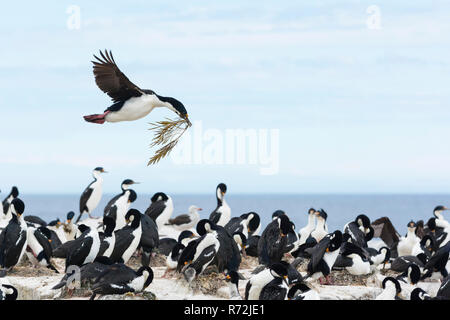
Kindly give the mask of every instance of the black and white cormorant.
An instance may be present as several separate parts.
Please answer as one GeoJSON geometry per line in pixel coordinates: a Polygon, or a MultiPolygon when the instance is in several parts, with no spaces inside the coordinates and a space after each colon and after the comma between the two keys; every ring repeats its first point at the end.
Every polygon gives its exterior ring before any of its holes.
{"type": "Polygon", "coordinates": [[[66,271],[69,266],[73,265],[81,267],[84,264],[89,263],[94,261],[98,254],[100,247],[100,243],[99,234],[97,229],[89,227],[83,224],[77,226],[82,233],[79,237],[74,240],[65,243],[61,246],[67,248],[64,252],[66,259],[66,271]]]}
{"type": "Polygon", "coordinates": [[[141,240],[142,231],[141,222],[141,214],[138,210],[134,209],[130,209],[125,216],[127,222],[126,226],[120,229],[115,232],[115,244],[114,249],[110,257],[113,262],[127,263],[128,261],[137,249],[141,240]]]}
{"type": "Polygon", "coordinates": [[[382,283],[382,287],[383,291],[377,296],[375,300],[403,300],[400,295],[400,294],[402,290],[399,281],[392,277],[387,277],[383,279],[382,283]]]}
{"type": "Polygon", "coordinates": [[[98,167],[93,170],[92,174],[94,179],[86,188],[83,192],[80,198],[80,206],[79,210],[80,212],[76,222],[77,223],[79,222],[83,214],[88,213],[89,217],[93,218],[91,214],[98,205],[101,199],[102,195],[102,187],[103,179],[100,174],[107,172],[101,167],[98,167]]]}
{"type": "Polygon", "coordinates": [[[430,257],[424,266],[423,274],[421,279],[423,280],[427,278],[435,279],[439,279],[447,277],[448,275],[447,267],[446,267],[449,260],[450,246],[450,241],[446,245],[438,249],[433,256],[430,257]]]}
{"type": "Polygon", "coordinates": [[[111,255],[115,246],[115,238],[116,240],[114,229],[115,231],[115,226],[116,224],[114,219],[110,217],[106,216],[104,217],[103,218],[103,224],[104,230],[103,232],[99,234],[101,241],[100,247],[99,251],[98,256],[104,256],[109,258],[111,255]]]}
{"type": "Polygon", "coordinates": [[[404,272],[396,277],[396,279],[405,283],[413,285],[416,285],[419,281],[421,277],[421,271],[419,267],[415,264],[411,263],[404,272]]]}
{"type": "Polygon", "coordinates": [[[124,264],[114,264],[108,268],[100,275],[98,277],[92,287],[92,294],[89,300],[94,300],[97,294],[98,295],[137,293],[142,292],[150,285],[153,280],[154,275],[152,270],[149,266],[141,267],[136,271],[135,271],[124,264]]]}
{"type": "Polygon", "coordinates": [[[209,219],[211,221],[217,225],[221,226],[225,226],[231,218],[231,210],[226,201],[225,200],[225,195],[227,191],[227,187],[224,183],[220,183],[216,188],[216,192],[217,206],[215,210],[210,214],[209,219]]]}
{"type": "Polygon", "coordinates": [[[343,227],[343,232],[349,234],[351,238],[351,242],[357,246],[361,248],[367,248],[367,242],[371,240],[371,236],[369,240],[368,235],[373,236],[373,231],[371,231],[372,227],[371,226],[370,219],[365,215],[361,214],[356,217],[355,220],[348,223],[343,227]]]}
{"type": "Polygon", "coordinates": [[[141,248],[142,255],[141,256],[141,262],[142,266],[149,266],[152,253],[154,249],[158,248],[159,244],[159,235],[158,228],[156,224],[150,217],[146,215],[141,213],[141,223],[142,233],[141,238],[138,249],[141,248]]]}
{"type": "Polygon", "coordinates": [[[285,264],[278,263],[274,263],[267,268],[251,277],[246,285],[244,300],[272,300],[279,299],[284,300],[288,291],[288,286],[287,282],[288,276],[288,270],[285,264]]]}
{"type": "Polygon", "coordinates": [[[243,219],[247,220],[247,222],[248,232],[249,236],[254,236],[259,234],[261,227],[261,221],[260,217],[258,213],[252,211],[241,215],[240,217],[243,219]]]}
{"type": "Polygon", "coordinates": [[[165,223],[167,223],[169,219],[172,215],[174,209],[173,204],[172,198],[166,194],[162,192],[157,192],[152,196],[150,206],[146,209],[145,214],[147,215],[156,223],[159,230],[163,227],[165,223]]]}
{"type": "MultiPolygon", "coordinates": [[[[212,263],[219,251],[220,245],[216,232],[208,232],[199,238],[189,243],[187,247],[190,253],[189,257],[192,258],[186,263],[183,262],[184,266],[184,271],[182,271],[186,279],[189,283],[193,280],[193,278],[199,275],[212,263]],[[189,273],[183,272],[190,268],[195,269],[195,273],[189,273]]],[[[177,266],[177,268],[180,264],[180,261],[177,266]]],[[[183,255],[184,249],[182,253],[183,255]]]]}
{"type": "Polygon", "coordinates": [[[128,211],[130,204],[136,200],[137,196],[136,192],[129,188],[135,184],[139,184],[139,182],[136,182],[131,179],[125,179],[121,184],[121,188],[122,192],[111,199],[107,204],[104,209],[104,216],[110,216],[115,220],[116,224],[116,229],[119,229],[125,226],[125,215],[128,211]]]}
{"type": "Polygon", "coordinates": [[[173,227],[178,230],[182,230],[181,231],[190,229],[196,226],[196,225],[200,219],[199,212],[203,209],[193,205],[189,207],[188,214],[184,214],[176,216],[175,218],[169,219],[168,218],[168,222],[164,225],[168,225],[173,227]]]}
{"type": "Polygon", "coordinates": [[[110,259],[104,256],[98,256],[93,262],[82,265],[78,270],[76,269],[71,270],[66,273],[59,283],[55,285],[52,289],[54,290],[59,289],[65,287],[70,287],[74,288],[77,284],[72,282],[79,281],[80,287],[90,287],[100,275],[110,267],[114,264],[110,259]],[[79,271],[78,276],[74,273],[79,271]]]}
{"type": "Polygon", "coordinates": [[[52,263],[51,259],[52,255],[51,237],[51,233],[49,229],[45,227],[41,227],[37,228],[33,227],[27,227],[27,246],[26,253],[29,259],[33,265],[46,267],[58,273],[59,272],[52,263]]]}
{"type": "Polygon", "coordinates": [[[319,277],[319,281],[323,284],[331,284],[330,277],[329,277],[333,266],[339,254],[342,241],[343,237],[341,231],[337,230],[325,236],[318,244],[311,248],[307,249],[311,255],[311,259],[307,266],[307,277],[311,277],[314,279],[319,277]],[[322,277],[325,277],[325,282],[322,281],[322,277]]]}
{"type": "MultiPolygon", "coordinates": [[[[220,245],[219,249],[212,263],[212,264],[217,266],[219,272],[237,271],[242,260],[239,248],[232,236],[221,226],[215,224],[207,219],[201,219],[197,225],[196,230],[199,235],[202,236],[208,233],[212,233],[216,236],[219,241],[220,245]]],[[[187,245],[189,246],[191,242],[187,245]]]]}
{"type": "Polygon", "coordinates": [[[93,65],[93,71],[98,88],[110,96],[114,103],[105,110],[103,114],[96,114],[84,116],[85,121],[102,124],[106,121],[109,122],[132,121],[145,117],[156,107],[165,107],[171,110],[190,124],[187,112],[183,104],[174,98],[160,96],[151,90],[141,89],[130,81],[120,70],[115,62],[111,52],[106,51],[104,53],[100,51],[101,58],[94,56],[98,61],[92,61],[93,65]]]}
{"type": "Polygon", "coordinates": [[[283,256],[286,251],[287,241],[287,235],[292,229],[292,224],[287,215],[283,214],[279,216],[274,218],[267,226],[263,232],[258,242],[258,260],[260,264],[267,266],[277,262],[280,262],[283,256]]]}
{"type": "Polygon", "coordinates": [[[15,198],[10,205],[10,210],[12,214],[12,217],[5,229],[0,233],[0,268],[5,269],[10,269],[18,263],[26,250],[27,236],[27,226],[22,216],[25,209],[25,204],[21,199],[15,198]]]}
{"type": "Polygon", "coordinates": [[[371,265],[372,263],[367,258],[365,254],[362,249],[358,246],[351,242],[344,242],[341,247],[339,255],[334,264],[335,269],[336,266],[343,267],[352,275],[365,275],[371,273],[372,270],[371,265]]]}

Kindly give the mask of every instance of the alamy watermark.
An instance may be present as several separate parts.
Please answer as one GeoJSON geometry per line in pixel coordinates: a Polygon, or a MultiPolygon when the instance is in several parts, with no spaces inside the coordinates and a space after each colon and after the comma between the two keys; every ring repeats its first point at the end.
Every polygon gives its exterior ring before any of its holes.
{"type": "Polygon", "coordinates": [[[366,11],[369,15],[366,21],[367,28],[373,30],[380,30],[381,28],[381,10],[379,6],[375,5],[370,5],[367,9],[366,11]]]}
{"type": "Polygon", "coordinates": [[[204,130],[202,121],[194,121],[191,131],[186,133],[176,148],[172,151],[171,158],[174,164],[183,165],[190,165],[194,164],[203,165],[245,165],[258,166],[260,175],[273,175],[279,172],[280,149],[279,145],[280,129],[226,129],[222,130],[209,128],[204,130]]]}
{"type": "Polygon", "coordinates": [[[66,21],[66,25],[69,30],[79,30],[81,27],[81,8],[77,5],[71,5],[67,7],[66,12],[69,15],[66,21]]]}

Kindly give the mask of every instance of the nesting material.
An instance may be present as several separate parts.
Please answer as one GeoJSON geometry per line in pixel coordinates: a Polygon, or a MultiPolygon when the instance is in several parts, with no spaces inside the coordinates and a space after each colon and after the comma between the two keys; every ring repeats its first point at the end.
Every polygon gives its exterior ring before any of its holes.
{"type": "Polygon", "coordinates": [[[181,137],[184,133],[191,125],[190,121],[186,119],[171,120],[167,118],[166,120],[154,123],[150,123],[151,125],[150,131],[155,131],[155,136],[154,136],[150,145],[151,148],[156,147],[160,147],[155,153],[149,160],[148,165],[156,164],[162,159],[168,155],[176,145],[181,137]]]}

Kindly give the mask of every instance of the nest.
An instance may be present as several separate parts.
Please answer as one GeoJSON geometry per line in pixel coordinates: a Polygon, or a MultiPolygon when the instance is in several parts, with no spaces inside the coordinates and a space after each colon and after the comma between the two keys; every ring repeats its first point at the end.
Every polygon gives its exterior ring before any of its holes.
{"type": "Polygon", "coordinates": [[[373,275],[374,274],[360,275],[354,275],[350,274],[347,270],[343,270],[337,271],[338,270],[334,270],[330,273],[333,284],[333,285],[340,286],[367,286],[368,279],[372,277],[373,275]]]}
{"type": "Polygon", "coordinates": [[[155,131],[155,136],[154,136],[150,145],[151,148],[156,147],[160,147],[155,153],[149,160],[148,165],[157,164],[160,160],[168,155],[176,145],[181,137],[184,133],[192,124],[187,119],[172,120],[167,118],[166,120],[153,123],[149,123],[153,126],[148,130],[155,131]]]}
{"type": "MultiPolygon", "coordinates": [[[[204,272],[197,277],[191,282],[189,286],[195,294],[200,293],[207,295],[217,295],[218,289],[227,285],[224,274],[215,272],[214,268],[208,267],[204,272]]],[[[182,279],[182,281],[185,281],[183,274],[177,273],[177,279],[182,279]]]]}
{"type": "Polygon", "coordinates": [[[246,257],[242,257],[241,263],[240,264],[239,269],[253,269],[257,267],[259,265],[258,258],[256,257],[249,256],[247,255],[246,257]]]}

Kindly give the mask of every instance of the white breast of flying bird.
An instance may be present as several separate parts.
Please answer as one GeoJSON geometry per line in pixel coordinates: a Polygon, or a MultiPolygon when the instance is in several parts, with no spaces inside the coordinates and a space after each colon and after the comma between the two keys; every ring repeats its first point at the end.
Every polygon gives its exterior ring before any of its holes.
{"type": "Polygon", "coordinates": [[[136,120],[142,118],[146,116],[156,107],[165,105],[155,95],[151,94],[144,94],[139,97],[133,97],[127,100],[119,111],[113,112],[108,113],[105,118],[108,122],[131,121],[136,120]]]}

